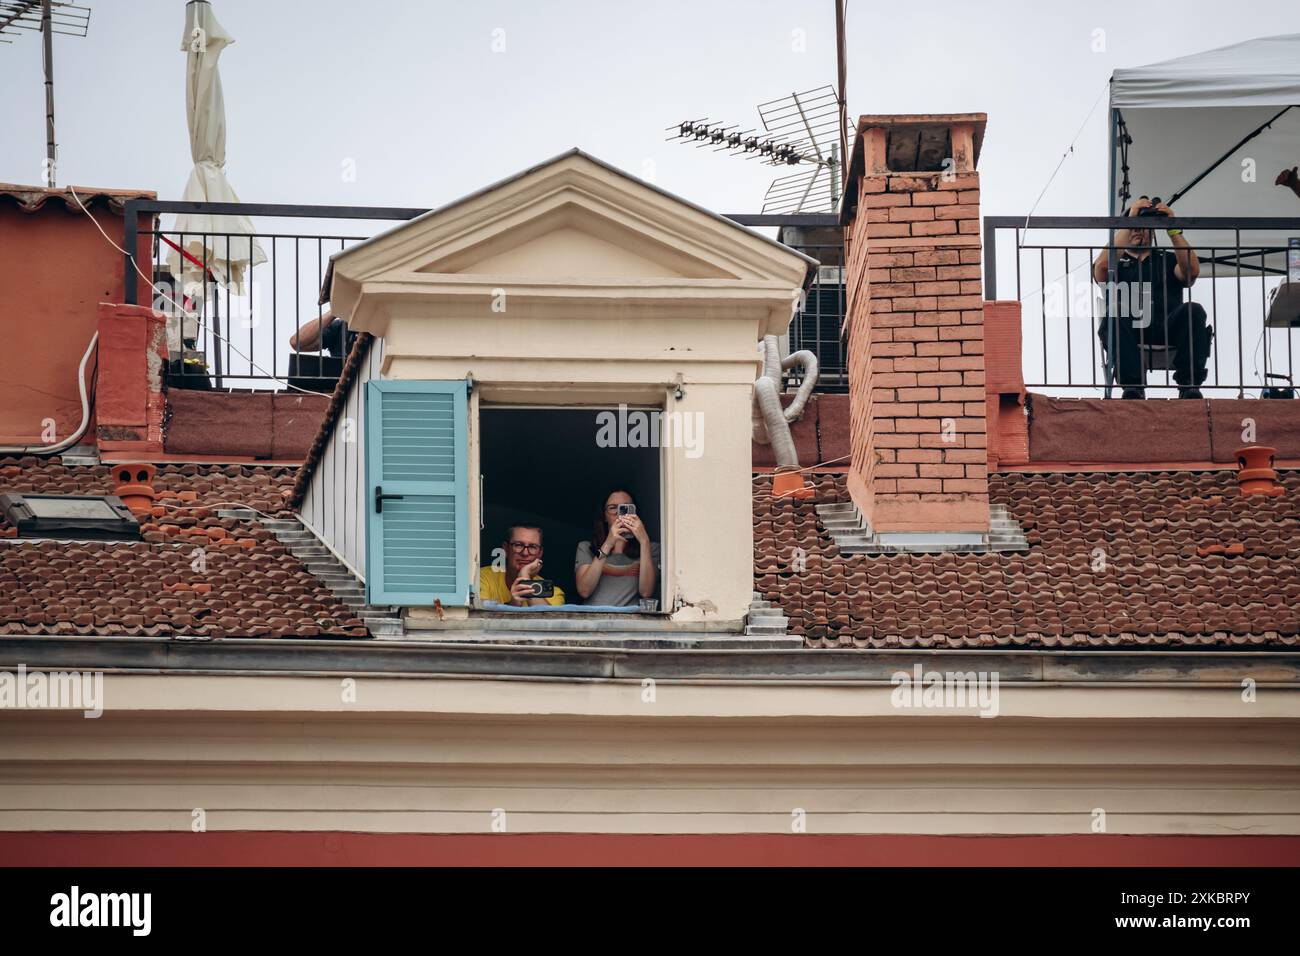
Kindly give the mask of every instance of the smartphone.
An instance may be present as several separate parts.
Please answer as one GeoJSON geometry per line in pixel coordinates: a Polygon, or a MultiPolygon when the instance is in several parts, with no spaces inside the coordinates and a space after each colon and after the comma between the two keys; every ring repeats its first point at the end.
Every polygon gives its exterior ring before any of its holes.
{"type": "MultiPolygon", "coordinates": [[[[621,503],[617,505],[617,512],[618,516],[631,515],[636,515],[636,506],[632,503],[621,503]]],[[[632,541],[635,537],[633,534],[626,532],[621,535],[625,540],[632,541]]]]}

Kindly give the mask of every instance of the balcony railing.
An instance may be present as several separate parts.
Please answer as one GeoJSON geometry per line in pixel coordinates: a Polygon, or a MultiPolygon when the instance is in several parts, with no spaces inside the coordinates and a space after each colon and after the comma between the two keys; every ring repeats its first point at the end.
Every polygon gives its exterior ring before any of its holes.
{"type": "MultiPolygon", "coordinates": [[[[153,302],[149,304],[169,317],[170,385],[185,388],[282,388],[286,382],[311,390],[329,391],[343,360],[317,351],[295,352],[289,339],[327,311],[319,296],[330,256],[379,231],[355,226],[385,221],[404,221],[424,213],[425,209],[131,200],[126,207],[123,249],[136,250],[139,233],[138,216],[173,214],[253,217],[291,222],[286,228],[258,230],[251,235],[237,232],[184,233],[157,225],[143,232],[151,238],[152,262],[137,264],[153,285],[153,302]],[[223,282],[241,258],[250,260],[255,242],[267,260],[246,270],[241,283],[223,282]]],[[[124,268],[128,277],[135,276],[136,263],[127,255],[124,268]]],[[[136,282],[125,282],[127,300],[135,298],[136,282]]]]}
{"type": "MultiPolygon", "coordinates": [[[[376,233],[375,222],[408,220],[427,211],[415,208],[188,202],[139,199],[126,203],[123,249],[135,250],[141,233],[150,237],[151,261],[137,266],[153,284],[152,306],[169,317],[169,380],[174,388],[282,388],[287,383],[327,392],[343,361],[316,351],[296,352],[289,340],[328,311],[319,298],[330,256],[376,233]],[[159,214],[237,216],[290,222],[283,229],[259,229],[251,234],[231,232],[187,233],[156,224],[159,214]],[[224,282],[240,259],[251,260],[255,243],[267,260],[246,270],[241,283],[224,282]],[[142,231],[137,224],[141,216],[156,225],[142,231]]],[[[819,391],[847,391],[847,365],[841,333],[845,304],[842,243],[799,245],[798,250],[823,262],[789,330],[789,348],[813,350],[820,362],[819,391]]],[[[746,226],[834,226],[835,217],[819,214],[739,215],[730,217],[746,226]]],[[[136,282],[126,281],[128,304],[135,304],[136,282]]],[[[125,257],[126,276],[135,276],[135,258],[125,257]]],[[[798,385],[797,373],[789,385],[798,385]]]]}
{"type": "MultiPolygon", "coordinates": [[[[1210,331],[1204,382],[1198,386],[1209,397],[1287,397],[1297,374],[1296,325],[1277,326],[1283,300],[1300,292],[1300,237],[1300,218],[1243,218],[1209,217],[1171,219],[1091,217],[985,217],[984,222],[984,298],[1020,300],[1022,311],[1022,362],[1026,386],[1054,394],[1088,396],[1138,386],[1150,397],[1174,397],[1180,384],[1195,384],[1197,348],[1176,349],[1177,338],[1196,338],[1194,308],[1181,310],[1168,331],[1160,317],[1142,316],[1138,289],[1125,289],[1110,269],[1105,283],[1094,282],[1093,263],[1113,240],[1111,230],[1130,229],[1137,223],[1152,229],[1154,248],[1173,251],[1164,230],[1179,227],[1200,261],[1200,276],[1182,299],[1204,309],[1210,331]],[[1139,361],[1109,358],[1123,353],[1123,344],[1115,339],[1123,322],[1131,323],[1139,361]],[[1102,321],[1113,313],[1116,323],[1102,321]]],[[[1169,301],[1168,312],[1182,303],[1169,301]]]]}
{"type": "MultiPolygon", "coordinates": [[[[820,365],[816,392],[848,392],[848,367],[842,331],[846,305],[843,237],[837,213],[789,213],[784,214],[730,214],[726,217],[749,227],[776,227],[779,238],[792,248],[816,260],[821,264],[804,293],[788,330],[788,350],[792,352],[807,349],[817,356],[820,365]]],[[[797,368],[786,377],[787,388],[796,388],[801,382],[801,374],[797,368]]]]}
{"type": "MultiPolygon", "coordinates": [[[[848,372],[844,344],[841,334],[845,309],[845,293],[844,270],[842,265],[824,265],[819,268],[803,298],[802,305],[792,320],[789,332],[789,348],[791,352],[807,349],[818,357],[819,371],[816,392],[848,392],[848,372]]],[[[842,259],[842,245],[834,248],[806,247],[799,250],[821,261],[842,259]]],[[[796,370],[790,377],[790,384],[797,385],[802,378],[796,370]]]]}

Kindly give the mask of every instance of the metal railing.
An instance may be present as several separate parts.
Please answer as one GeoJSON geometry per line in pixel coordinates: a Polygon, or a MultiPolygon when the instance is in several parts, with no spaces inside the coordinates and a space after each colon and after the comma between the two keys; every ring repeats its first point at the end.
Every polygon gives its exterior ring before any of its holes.
{"type": "MultiPolygon", "coordinates": [[[[802,307],[792,319],[789,331],[789,348],[791,352],[807,349],[818,357],[819,371],[816,392],[848,392],[848,372],[845,345],[841,335],[845,311],[845,286],[843,265],[825,265],[820,267],[803,298],[802,307]]],[[[805,248],[800,250],[816,258],[836,250],[805,248]]],[[[788,377],[796,386],[802,378],[797,372],[788,377]]]]}
{"type": "MultiPolygon", "coordinates": [[[[311,390],[328,391],[341,366],[342,358],[316,350],[297,352],[289,343],[308,323],[326,314],[319,295],[330,256],[375,232],[337,228],[344,221],[405,221],[428,210],[412,208],[187,202],[136,199],[126,202],[123,249],[135,252],[141,234],[150,237],[151,262],[137,264],[153,286],[152,306],[168,316],[170,361],[167,377],[174,388],[279,388],[289,381],[311,390]],[[250,235],[239,232],[184,232],[159,226],[157,214],[259,217],[310,222],[313,228],[259,229],[250,235]],[[236,273],[241,259],[251,260],[255,246],[265,254],[267,261],[243,270],[242,282],[222,281],[236,273]],[[140,229],[138,216],[150,217],[154,228],[140,229]]],[[[124,262],[127,304],[136,304],[136,265],[129,253],[124,262]]]]}
{"type": "MultiPolygon", "coordinates": [[[[822,263],[801,298],[800,306],[793,317],[787,333],[789,351],[810,350],[818,357],[819,375],[815,392],[848,392],[847,354],[842,334],[846,305],[844,243],[838,215],[830,213],[786,213],[782,214],[730,214],[726,217],[749,227],[777,227],[781,239],[794,249],[822,263]]],[[[797,388],[803,377],[796,370],[786,376],[787,389],[797,388]]]]}
{"type": "Polygon", "coordinates": [[[987,300],[1016,298],[1022,306],[1022,363],[1026,386],[1061,395],[1092,395],[1136,387],[1148,397],[1173,397],[1181,386],[1198,387],[1210,397],[1286,397],[1296,376],[1297,328],[1267,324],[1275,294],[1284,296],[1296,286],[1300,248],[1288,237],[1300,237],[1300,218],[1189,217],[1173,219],[1110,217],[984,217],[984,295],[987,300]],[[1151,248],[1174,252],[1165,229],[1180,228],[1199,261],[1200,275],[1178,302],[1170,298],[1164,315],[1144,314],[1137,301],[1151,290],[1126,289],[1111,267],[1103,284],[1094,280],[1093,263],[1112,241],[1112,230],[1131,229],[1138,223],[1153,230],[1151,248]],[[1287,254],[1294,265],[1288,278],[1287,254]],[[1208,344],[1200,326],[1208,327],[1208,344]]]}
{"type": "MultiPolygon", "coordinates": [[[[152,307],[168,316],[170,347],[169,383],[182,388],[279,388],[291,380],[327,392],[343,361],[316,351],[298,352],[289,345],[310,321],[321,319],[326,311],[319,299],[330,256],[372,235],[374,230],[340,230],[338,222],[406,221],[428,211],[418,208],[190,202],[137,199],[126,203],[123,248],[134,252],[142,235],[150,238],[150,262],[137,264],[153,286],[152,307]],[[315,229],[260,229],[254,232],[183,232],[157,224],[161,214],[253,217],[311,222],[315,229]],[[241,260],[252,260],[255,245],[266,255],[266,261],[243,270],[242,283],[227,282],[241,260]],[[140,229],[140,216],[155,223],[152,228],[140,229]]],[[[824,263],[812,281],[788,332],[790,350],[809,349],[819,356],[819,392],[847,392],[847,361],[841,334],[845,305],[842,242],[824,245],[800,245],[798,250],[824,263]]],[[[836,217],[822,214],[746,215],[728,216],[745,226],[833,226],[836,217]]],[[[127,303],[136,305],[135,256],[127,254],[124,264],[127,303]]],[[[798,386],[797,373],[789,384],[798,386]]]]}

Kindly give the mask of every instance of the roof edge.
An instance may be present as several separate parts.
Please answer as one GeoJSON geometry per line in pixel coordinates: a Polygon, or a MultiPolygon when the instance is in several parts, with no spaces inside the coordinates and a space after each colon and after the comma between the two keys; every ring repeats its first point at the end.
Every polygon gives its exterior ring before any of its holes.
{"type": "Polygon", "coordinates": [[[11,200],[21,212],[35,213],[52,201],[61,203],[67,210],[80,211],[79,201],[88,207],[96,203],[107,205],[115,214],[122,214],[128,201],[135,199],[157,199],[157,193],[151,190],[135,189],[116,189],[70,185],[62,188],[8,183],[0,183],[0,200],[11,200]]]}
{"type": "Polygon", "coordinates": [[[288,506],[296,512],[300,507],[327,444],[363,361],[369,352],[375,336],[367,332],[361,332],[349,353],[322,421],[296,476],[288,506]]]}
{"type": "Polygon", "coordinates": [[[571,148],[434,208],[418,216],[394,226],[334,254],[329,257],[320,301],[327,301],[334,274],[334,262],[382,240],[392,234],[415,224],[442,214],[570,158],[579,157],[605,170],[722,223],[804,262],[806,274],[820,265],[817,260],[747,226],[623,170],[576,147],[571,148]]]}

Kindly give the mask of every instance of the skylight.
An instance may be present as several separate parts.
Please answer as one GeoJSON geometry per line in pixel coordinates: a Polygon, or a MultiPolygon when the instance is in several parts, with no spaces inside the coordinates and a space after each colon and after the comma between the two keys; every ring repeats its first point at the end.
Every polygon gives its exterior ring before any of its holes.
{"type": "Polygon", "coordinates": [[[6,493],[0,495],[0,514],[17,529],[20,538],[135,539],[140,537],[138,522],[117,496],[61,495],[6,493]]]}

